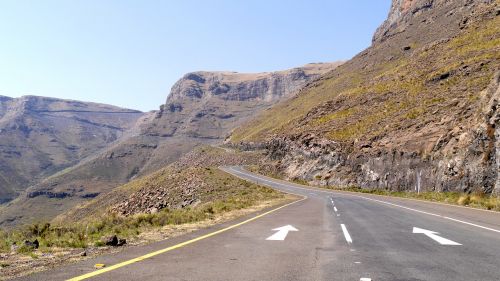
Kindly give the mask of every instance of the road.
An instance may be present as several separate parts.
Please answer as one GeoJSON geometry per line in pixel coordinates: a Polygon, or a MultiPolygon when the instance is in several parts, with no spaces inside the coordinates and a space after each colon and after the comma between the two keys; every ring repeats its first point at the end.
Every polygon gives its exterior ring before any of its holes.
{"type": "Polygon", "coordinates": [[[90,280],[362,280],[485,280],[500,280],[500,214],[492,212],[407,199],[315,189],[250,173],[240,167],[225,167],[224,170],[238,177],[303,197],[296,202],[270,210],[266,210],[241,219],[142,247],[130,247],[117,254],[105,255],[19,279],[21,280],[82,280],[86,278],[90,280]],[[103,270],[93,270],[94,263],[103,263],[109,266],[103,270]]]}

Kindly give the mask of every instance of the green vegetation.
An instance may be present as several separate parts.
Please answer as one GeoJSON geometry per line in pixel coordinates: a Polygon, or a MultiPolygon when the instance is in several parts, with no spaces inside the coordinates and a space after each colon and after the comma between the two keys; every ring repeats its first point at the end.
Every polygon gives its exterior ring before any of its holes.
{"type": "Polygon", "coordinates": [[[151,174],[137,179],[117,188],[110,192],[72,210],[57,218],[50,223],[38,223],[7,232],[0,230],[0,252],[10,252],[12,245],[17,245],[17,252],[26,255],[33,255],[33,249],[24,246],[24,241],[38,239],[41,251],[50,251],[55,248],[84,248],[90,246],[103,246],[102,237],[116,235],[121,238],[133,239],[143,232],[154,231],[166,226],[200,222],[214,219],[225,213],[251,207],[266,201],[283,199],[284,195],[272,189],[242,180],[218,169],[218,165],[239,165],[246,162],[256,162],[260,155],[253,153],[227,152],[220,148],[203,147],[188,154],[176,162],[151,174]],[[164,200],[165,206],[175,206],[170,208],[164,208],[152,214],[148,213],[150,206],[158,200],[164,200]],[[181,208],[184,200],[196,198],[196,203],[181,208]],[[121,215],[123,210],[132,212],[121,215]],[[156,201],[151,202],[143,198],[156,201]]]}
{"type": "Polygon", "coordinates": [[[355,108],[351,108],[347,109],[338,111],[332,113],[321,117],[315,120],[314,122],[318,124],[325,123],[333,120],[338,119],[346,118],[352,115],[356,110],[355,108]]]}
{"type": "Polygon", "coordinates": [[[351,141],[362,138],[367,139],[379,138],[395,130],[409,128],[416,124],[427,124],[433,120],[440,120],[442,114],[447,114],[458,120],[462,118],[460,110],[450,111],[451,107],[466,103],[472,108],[480,108],[479,92],[486,88],[500,64],[500,18],[496,17],[479,23],[472,24],[450,40],[425,45],[411,44],[413,52],[409,55],[399,48],[380,44],[368,49],[365,54],[359,56],[339,67],[317,82],[305,88],[295,97],[268,110],[249,123],[234,131],[231,141],[259,141],[270,137],[274,134],[297,134],[313,131],[318,134],[336,141],[351,141]],[[390,103],[390,109],[386,110],[382,105],[390,103]]]}
{"type": "Polygon", "coordinates": [[[164,209],[154,214],[140,214],[128,217],[112,214],[106,215],[81,223],[71,223],[52,225],[48,223],[39,223],[28,226],[21,229],[8,232],[0,231],[0,252],[10,252],[11,244],[22,245],[16,249],[18,253],[36,257],[32,249],[23,245],[24,241],[37,239],[40,243],[41,250],[48,251],[53,247],[68,248],[84,248],[91,245],[102,246],[101,238],[110,235],[118,235],[119,237],[132,238],[143,232],[161,228],[168,225],[179,225],[187,223],[194,223],[215,218],[221,214],[232,211],[247,208],[254,205],[263,200],[268,200],[282,197],[282,195],[267,187],[257,186],[249,183],[245,188],[238,189],[226,198],[203,204],[192,208],[172,209],[164,209]]]}

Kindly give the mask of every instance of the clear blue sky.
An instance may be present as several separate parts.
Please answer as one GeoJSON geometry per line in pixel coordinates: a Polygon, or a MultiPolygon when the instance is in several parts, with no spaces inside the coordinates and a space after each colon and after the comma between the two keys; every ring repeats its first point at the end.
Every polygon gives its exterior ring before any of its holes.
{"type": "Polygon", "coordinates": [[[147,111],[157,109],[165,100],[174,82],[187,72],[202,70],[226,70],[242,72],[274,71],[302,65],[311,62],[322,62],[348,59],[370,45],[372,35],[377,26],[384,20],[389,10],[390,0],[304,0],[300,1],[286,0],[204,0],[152,1],[100,0],[50,1],[0,0],[0,95],[12,96],[37,95],[106,103],[147,111]]]}

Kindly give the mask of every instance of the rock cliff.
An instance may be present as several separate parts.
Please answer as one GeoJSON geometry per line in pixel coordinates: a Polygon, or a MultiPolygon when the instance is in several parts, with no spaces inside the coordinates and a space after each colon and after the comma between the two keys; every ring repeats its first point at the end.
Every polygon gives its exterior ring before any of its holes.
{"type": "Polygon", "coordinates": [[[397,190],[455,191],[489,193],[500,193],[499,176],[499,133],[500,13],[498,1],[417,1],[394,1],[388,19],[376,32],[372,46],[360,53],[351,60],[302,89],[298,95],[286,102],[276,106],[234,131],[230,140],[245,147],[266,146],[273,164],[268,167],[290,178],[305,180],[314,184],[344,187],[353,186],[397,190]]]}
{"type": "Polygon", "coordinates": [[[143,114],[129,130],[125,131],[123,136],[98,154],[92,154],[73,166],[32,186],[18,199],[5,207],[0,215],[0,223],[4,225],[31,221],[44,218],[51,218],[72,207],[111,190],[131,180],[158,170],[173,162],[197,146],[204,144],[212,144],[223,141],[232,129],[261,111],[267,109],[279,101],[292,97],[301,87],[338,66],[341,63],[318,63],[283,71],[250,74],[231,72],[197,72],[186,74],[173,86],[165,104],[161,105],[159,110],[143,114]]]}

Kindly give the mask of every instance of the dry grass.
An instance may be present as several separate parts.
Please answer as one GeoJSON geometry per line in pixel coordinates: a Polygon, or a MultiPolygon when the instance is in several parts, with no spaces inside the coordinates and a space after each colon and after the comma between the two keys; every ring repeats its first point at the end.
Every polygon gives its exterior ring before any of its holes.
{"type": "MultiPolygon", "coordinates": [[[[241,189],[225,198],[206,203],[192,208],[172,209],[164,209],[154,214],[140,214],[129,217],[119,216],[115,214],[109,214],[81,223],[69,223],[52,225],[48,223],[39,223],[30,225],[18,230],[6,232],[0,232],[0,252],[9,252],[12,244],[22,245],[25,240],[38,240],[42,249],[48,250],[52,248],[85,248],[92,245],[97,246],[103,246],[101,238],[108,235],[117,235],[121,237],[130,238],[136,237],[143,232],[161,228],[167,225],[179,225],[193,223],[208,220],[213,220],[217,217],[226,213],[251,207],[266,201],[283,198],[283,195],[267,187],[249,185],[248,188],[241,189]]],[[[22,254],[31,255],[33,250],[26,247],[19,247],[17,251],[22,254]]]]}
{"type": "MultiPolygon", "coordinates": [[[[385,127],[394,124],[402,124],[392,129],[407,128],[409,124],[422,123],[441,118],[435,112],[447,112],[459,116],[461,111],[450,111],[450,103],[455,100],[467,102],[471,108],[478,108],[479,99],[472,93],[478,93],[486,87],[500,65],[500,18],[497,17],[479,25],[470,27],[449,41],[434,45],[413,47],[414,53],[410,57],[394,50],[389,50],[394,54],[390,60],[382,59],[373,64],[373,59],[367,60],[359,57],[339,67],[319,81],[302,90],[297,96],[268,110],[249,123],[236,130],[232,136],[231,141],[260,141],[270,137],[274,134],[298,134],[311,131],[337,141],[350,141],[361,138],[372,139],[388,133],[385,127]],[[392,102],[390,110],[385,110],[381,104],[392,102]],[[331,102],[331,106],[327,106],[326,102],[331,102]]],[[[382,51],[375,49],[371,55],[375,56],[382,51]]]]}

